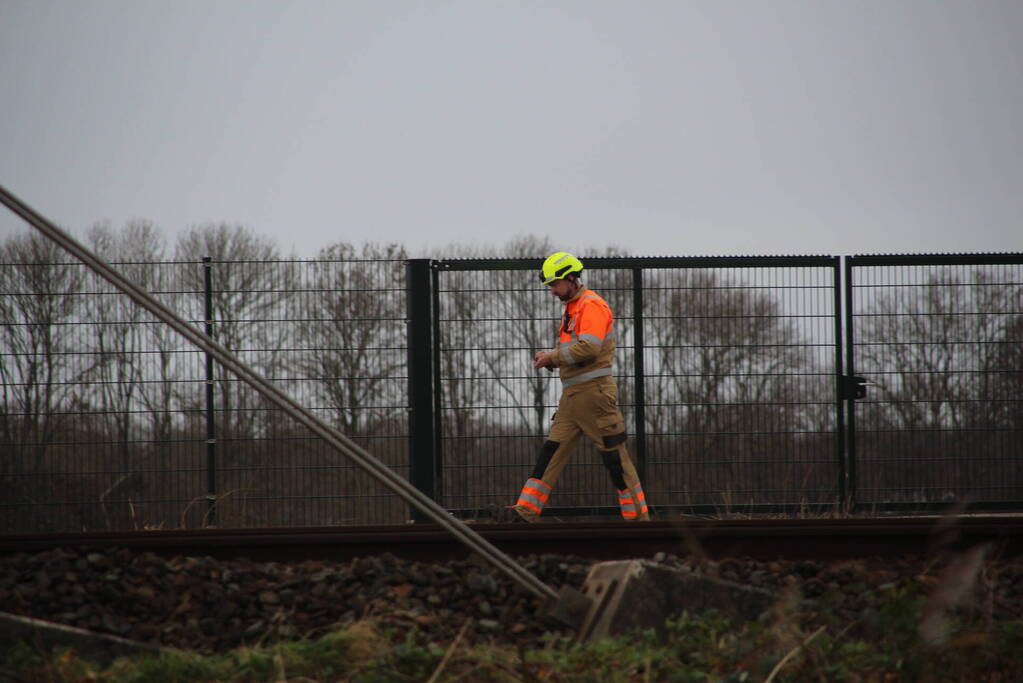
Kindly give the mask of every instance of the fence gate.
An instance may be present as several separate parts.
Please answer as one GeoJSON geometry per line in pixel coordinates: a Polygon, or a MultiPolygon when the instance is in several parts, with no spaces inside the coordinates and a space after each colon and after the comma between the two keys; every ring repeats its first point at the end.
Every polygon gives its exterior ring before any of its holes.
{"type": "MultiPolygon", "coordinates": [[[[607,299],[615,312],[618,344],[615,373],[619,381],[619,402],[627,421],[630,448],[652,505],[660,512],[786,511],[837,507],[846,497],[839,266],[838,257],[732,257],[724,258],[585,258],[584,282],[607,299]]],[[[432,336],[419,334],[409,348],[433,356],[430,364],[420,357],[421,378],[430,377],[435,394],[416,403],[411,424],[425,425],[413,438],[422,485],[431,487],[443,506],[470,517],[488,503],[513,504],[545,438],[561,390],[555,375],[530,368],[533,351],[553,347],[562,305],[536,280],[537,259],[476,259],[411,263],[418,285],[409,295],[410,319],[432,310],[432,336]],[[422,413],[431,404],[432,420],[422,413]]],[[[581,440],[572,462],[556,485],[548,515],[617,514],[614,490],[594,448],[581,440]]],[[[417,365],[410,355],[410,372],[415,376],[417,365]]]]}
{"type": "Polygon", "coordinates": [[[880,510],[946,509],[955,504],[986,510],[1020,509],[1023,498],[1023,254],[996,255],[904,256],[856,256],[845,259],[846,341],[848,373],[866,379],[864,398],[849,401],[850,483],[856,508],[880,510]]]}

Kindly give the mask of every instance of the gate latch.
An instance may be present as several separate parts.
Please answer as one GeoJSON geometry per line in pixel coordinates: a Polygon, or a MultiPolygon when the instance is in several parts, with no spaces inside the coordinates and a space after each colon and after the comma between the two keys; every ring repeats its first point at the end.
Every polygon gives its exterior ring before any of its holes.
{"type": "Polygon", "coordinates": [[[867,381],[864,377],[856,376],[842,376],[841,381],[842,395],[843,399],[848,399],[857,400],[866,397],[866,387],[867,381]]]}

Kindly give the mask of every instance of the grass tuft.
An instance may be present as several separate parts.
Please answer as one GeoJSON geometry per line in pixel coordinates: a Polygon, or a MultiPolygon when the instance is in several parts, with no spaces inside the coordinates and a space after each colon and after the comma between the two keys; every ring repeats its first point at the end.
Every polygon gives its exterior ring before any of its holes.
{"type": "Polygon", "coordinates": [[[909,580],[873,588],[869,609],[845,624],[820,603],[789,592],[765,619],[736,626],[722,612],[685,613],[667,622],[664,637],[658,638],[653,630],[588,643],[552,638],[541,648],[504,646],[473,635],[470,622],[449,642],[432,642],[422,631],[383,631],[372,621],[354,622],[316,637],[265,647],[248,647],[217,655],[180,652],[120,659],[104,669],[66,650],[41,655],[22,643],[8,649],[0,669],[0,682],[12,681],[154,683],[346,681],[352,683],[387,681],[428,681],[432,683],[542,681],[556,683],[606,683],[726,681],[871,681],[904,680],[997,682],[1023,680],[1023,620],[990,623],[983,611],[964,609],[979,572],[969,559],[952,567],[935,586],[909,580]],[[941,639],[931,638],[923,625],[935,612],[941,606],[941,639]]]}

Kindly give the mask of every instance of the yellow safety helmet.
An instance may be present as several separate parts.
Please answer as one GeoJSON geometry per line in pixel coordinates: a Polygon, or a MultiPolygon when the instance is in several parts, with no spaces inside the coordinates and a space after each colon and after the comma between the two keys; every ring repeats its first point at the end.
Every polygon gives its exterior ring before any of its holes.
{"type": "Polygon", "coordinates": [[[543,263],[540,275],[540,279],[543,284],[548,285],[557,280],[563,279],[569,274],[573,272],[580,272],[584,269],[582,262],[568,252],[556,252],[547,258],[543,263]]]}

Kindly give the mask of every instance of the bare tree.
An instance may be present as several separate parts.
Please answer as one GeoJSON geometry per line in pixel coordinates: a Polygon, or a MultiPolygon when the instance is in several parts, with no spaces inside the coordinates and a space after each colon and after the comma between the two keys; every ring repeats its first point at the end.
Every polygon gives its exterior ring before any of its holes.
{"type": "Polygon", "coordinates": [[[487,403],[486,397],[494,394],[489,383],[488,363],[491,367],[502,351],[491,348],[493,339],[486,315],[487,305],[492,298],[490,288],[479,286],[484,274],[470,271],[449,273],[442,276],[441,289],[446,293],[441,298],[438,314],[439,330],[439,378],[442,388],[444,426],[447,435],[458,438],[470,436],[481,419],[480,408],[487,403]]]}
{"type": "Polygon", "coordinates": [[[1007,488],[1020,480],[1012,429],[1019,429],[1019,360],[1020,336],[1019,311],[1023,309],[1023,291],[1016,277],[1001,277],[996,270],[977,267],[965,273],[945,268],[919,283],[899,283],[864,307],[859,315],[857,372],[870,378],[873,400],[857,405],[857,454],[862,485],[887,500],[935,501],[970,496],[1005,497],[1007,488]]]}
{"type": "Polygon", "coordinates": [[[58,433],[70,424],[63,416],[74,410],[79,402],[77,385],[93,368],[77,364],[71,353],[75,348],[78,335],[73,326],[79,322],[83,268],[66,260],[60,248],[42,236],[32,234],[12,238],[5,243],[0,253],[0,332],[4,351],[0,356],[0,378],[3,401],[0,407],[0,440],[10,447],[11,457],[0,458],[4,473],[29,472],[42,465],[48,450],[58,433]]]}
{"type": "MultiPolygon", "coordinates": [[[[517,431],[539,435],[545,433],[551,388],[551,374],[531,369],[532,351],[550,348],[555,340],[553,328],[558,315],[555,303],[537,280],[536,271],[473,271],[444,274],[441,319],[441,375],[446,382],[446,405],[450,410],[453,435],[469,436],[473,423],[484,419],[478,409],[484,405],[508,405],[518,416],[517,431]]],[[[501,247],[461,248],[454,255],[459,258],[487,258],[499,253],[512,254],[517,258],[536,258],[538,263],[553,250],[549,239],[527,235],[514,238],[501,247]]],[[[504,430],[512,426],[505,419],[504,430]]]]}
{"type": "MultiPolygon", "coordinates": [[[[1011,430],[1023,435],[1023,315],[1013,314],[1003,318],[1004,323],[995,350],[986,357],[985,372],[985,388],[981,395],[990,397],[990,405],[976,421],[977,426],[1011,430]]],[[[1021,302],[1016,304],[1015,311],[1023,310],[1021,302]]]]}
{"type": "MultiPolygon", "coordinates": [[[[648,344],[657,349],[655,372],[658,379],[651,389],[658,404],[682,403],[684,413],[683,423],[687,432],[714,434],[736,430],[746,424],[744,407],[760,404],[776,406],[772,413],[776,424],[792,425],[794,418],[785,406],[785,398],[793,395],[782,375],[807,365],[796,349],[797,332],[785,322],[774,299],[739,288],[731,288],[714,274],[700,271],[687,271],[678,277],[682,278],[651,296],[667,298],[658,308],[675,314],[654,317],[649,323],[648,344]]],[[[678,417],[671,412],[647,410],[657,429],[668,430],[678,417]]]]}
{"type": "MultiPolygon", "coordinates": [[[[143,483],[138,474],[142,452],[134,445],[142,440],[144,426],[136,418],[140,402],[153,403],[146,399],[163,385],[160,381],[150,386],[147,380],[154,368],[146,360],[150,336],[147,332],[154,327],[152,316],[117,290],[97,279],[86,317],[92,324],[92,350],[98,359],[93,374],[100,410],[98,415],[108,437],[116,446],[119,462],[115,470],[122,475],[108,490],[109,495],[115,487],[122,496],[138,498],[143,483]]],[[[88,239],[93,249],[101,258],[115,265],[121,273],[147,291],[155,289],[157,269],[154,262],[163,258],[164,246],[162,238],[150,222],[134,220],[116,232],[106,224],[97,224],[89,231],[88,239]]]]}
{"type": "Polygon", "coordinates": [[[861,360],[857,370],[869,376],[886,409],[866,414],[864,426],[892,429],[924,429],[959,428],[996,422],[998,406],[986,400],[1005,376],[997,371],[1011,354],[1013,331],[1018,319],[1011,313],[1021,310],[1022,289],[991,282],[991,275],[977,269],[965,280],[950,272],[932,275],[923,286],[897,288],[892,294],[881,297],[863,312],[861,326],[856,330],[861,360]]]}
{"type": "MultiPolygon", "coordinates": [[[[146,363],[148,380],[139,391],[139,398],[150,421],[150,431],[153,441],[160,446],[169,445],[185,424],[184,411],[189,402],[195,399],[183,392],[182,387],[190,384],[186,379],[192,372],[186,359],[196,354],[195,349],[174,330],[164,324],[150,324],[145,326],[146,347],[149,352],[146,363]]],[[[180,284],[181,274],[178,264],[156,263],[149,277],[152,294],[173,310],[181,309],[184,285],[180,284]]]]}
{"type": "MultiPolygon", "coordinates": [[[[212,309],[215,338],[266,377],[273,377],[278,369],[281,354],[288,346],[289,327],[277,322],[285,318],[298,279],[294,263],[282,262],[276,243],[257,236],[241,225],[210,224],[189,230],[180,236],[175,248],[175,258],[180,261],[197,261],[208,256],[212,263],[212,309]]],[[[263,405],[260,398],[218,366],[217,397],[223,421],[218,422],[218,431],[226,437],[253,437],[269,426],[269,421],[259,419],[263,405]]],[[[196,268],[184,272],[183,284],[200,296],[204,289],[204,272],[198,262],[196,268]]]]}
{"type": "Polygon", "coordinates": [[[403,298],[390,291],[402,282],[405,254],[404,248],[395,244],[385,245],[365,244],[359,253],[352,244],[338,243],[320,250],[307,295],[299,299],[298,306],[302,322],[297,328],[298,338],[305,350],[299,364],[303,376],[316,380],[314,393],[330,407],[337,427],[348,436],[367,435],[402,408],[404,392],[396,392],[391,384],[406,362],[395,341],[405,315],[403,298]]]}
{"type": "MultiPolygon", "coordinates": [[[[732,491],[751,488],[764,469],[750,467],[753,461],[765,463],[772,458],[791,467],[790,436],[802,422],[803,399],[793,375],[811,366],[799,343],[799,333],[786,319],[774,298],[706,270],[654,272],[647,287],[646,344],[650,352],[646,373],[646,416],[649,434],[657,435],[661,450],[681,455],[685,468],[662,472],[677,490],[732,491]]],[[[785,476],[810,476],[789,471],[785,476]]]]}

